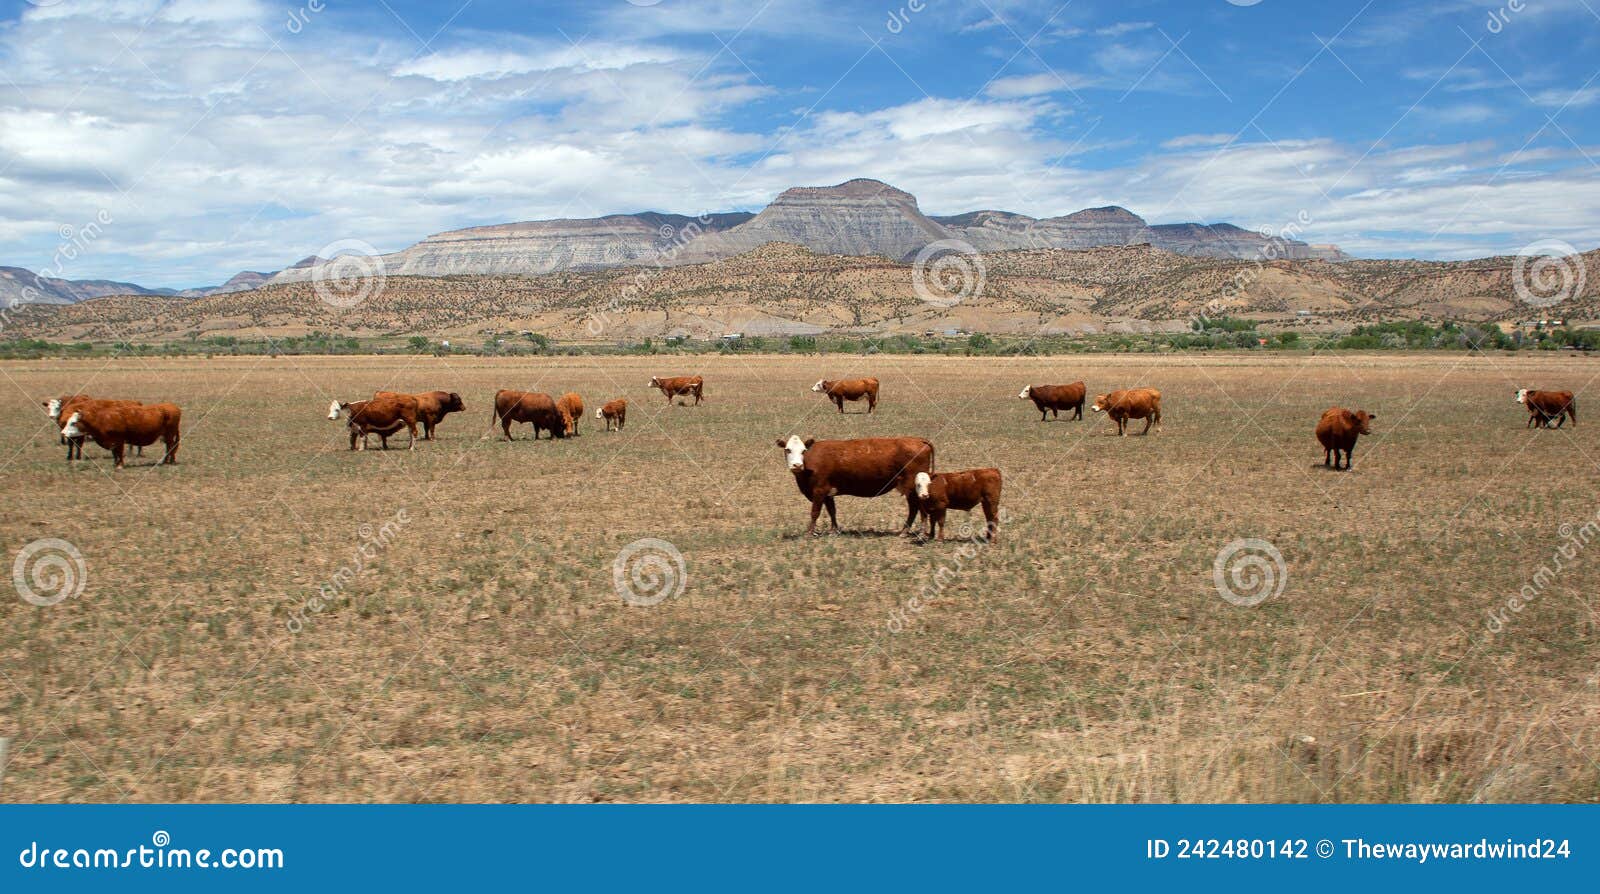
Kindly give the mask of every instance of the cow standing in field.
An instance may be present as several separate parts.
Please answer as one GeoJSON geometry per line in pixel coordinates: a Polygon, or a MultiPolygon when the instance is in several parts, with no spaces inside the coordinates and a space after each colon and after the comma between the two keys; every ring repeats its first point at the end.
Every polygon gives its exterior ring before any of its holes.
{"type": "Polygon", "coordinates": [[[852,402],[864,399],[868,402],[867,413],[872,414],[875,410],[879,392],[879,379],[869,378],[846,380],[821,380],[812,387],[812,392],[825,394],[838,408],[840,414],[844,414],[844,404],[847,399],[852,402]]]}
{"type": "MultiPolygon", "coordinates": [[[[57,423],[58,428],[64,428],[73,411],[81,404],[89,402],[108,403],[128,407],[141,406],[139,401],[97,399],[84,394],[64,396],[42,402],[48,416],[57,423]]],[[[67,458],[70,462],[73,458],[82,459],[83,436],[68,438],[63,432],[59,438],[59,443],[68,447],[67,458]]],[[[142,446],[134,445],[136,454],[142,456],[142,446]]]]}
{"type": "Polygon", "coordinates": [[[513,440],[510,430],[512,423],[530,423],[533,427],[534,440],[538,440],[540,431],[548,431],[552,439],[565,437],[572,425],[570,418],[551,396],[545,393],[524,392],[512,390],[499,390],[495,396],[494,414],[491,421],[491,429],[497,422],[502,429],[504,440],[513,440]]]}
{"type": "Polygon", "coordinates": [[[1118,435],[1125,437],[1127,419],[1146,419],[1146,424],[1140,435],[1148,434],[1153,423],[1159,433],[1161,426],[1161,395],[1158,390],[1149,388],[1139,388],[1115,391],[1098,396],[1091,408],[1094,412],[1104,412],[1116,424],[1118,435]]]}
{"type": "Polygon", "coordinates": [[[417,438],[418,402],[412,395],[380,392],[380,396],[364,401],[349,402],[331,401],[328,418],[335,421],[344,416],[349,432],[349,450],[367,450],[369,435],[376,434],[380,437],[382,449],[387,450],[387,438],[405,427],[409,432],[408,450],[414,450],[417,438]],[[361,444],[357,448],[358,437],[361,444]]]}
{"type": "Polygon", "coordinates": [[[1028,385],[1018,394],[1019,399],[1030,399],[1041,413],[1041,422],[1045,421],[1047,413],[1059,418],[1060,410],[1069,410],[1074,412],[1073,421],[1081,420],[1086,396],[1085,382],[1080,381],[1065,385],[1028,385]]]}
{"type": "Polygon", "coordinates": [[[660,389],[670,403],[674,403],[674,399],[679,395],[692,395],[694,399],[694,404],[698,406],[703,398],[703,377],[697,376],[652,377],[649,383],[649,387],[660,389]]]}
{"type": "Polygon", "coordinates": [[[1315,429],[1316,437],[1325,450],[1324,467],[1331,465],[1334,470],[1340,470],[1339,453],[1344,452],[1344,470],[1350,469],[1351,453],[1360,435],[1370,434],[1370,420],[1376,418],[1374,414],[1336,407],[1326,410],[1315,429]]]}
{"type": "Polygon", "coordinates": [[[165,402],[149,406],[120,401],[85,401],[76,405],[62,430],[63,435],[69,439],[85,437],[91,438],[100,446],[112,452],[116,468],[123,468],[125,447],[150,445],[159,440],[164,443],[165,452],[160,464],[175,464],[180,441],[181,408],[165,402]]]}
{"type": "Polygon", "coordinates": [[[1552,420],[1556,422],[1555,427],[1560,428],[1569,418],[1576,427],[1576,410],[1574,394],[1569,391],[1542,391],[1523,388],[1516,391],[1515,400],[1525,406],[1529,413],[1528,427],[1549,428],[1552,420]]]}
{"type": "Polygon", "coordinates": [[[567,415],[569,424],[566,434],[576,436],[578,432],[578,423],[584,412],[584,405],[580,396],[574,392],[568,392],[557,401],[558,407],[567,415]]]}
{"type": "Polygon", "coordinates": [[[1002,475],[998,469],[985,468],[947,473],[919,472],[915,477],[915,490],[921,510],[927,521],[927,537],[944,540],[946,511],[950,509],[969,511],[978,506],[982,507],[987,523],[984,541],[991,541],[996,537],[1000,518],[999,507],[1002,488],[1002,475]]]}
{"type": "Polygon", "coordinates": [[[923,438],[872,438],[851,440],[823,441],[792,436],[775,442],[785,452],[786,462],[801,492],[812,504],[807,534],[814,535],[819,514],[826,507],[833,531],[839,531],[834,497],[839,495],[873,498],[896,490],[906,498],[908,515],[900,534],[908,534],[917,517],[920,507],[914,488],[917,473],[934,471],[934,447],[923,438]]]}
{"type": "Polygon", "coordinates": [[[597,410],[596,417],[605,421],[607,433],[611,431],[614,423],[617,431],[621,431],[625,423],[627,400],[619,398],[608,402],[597,410]]]}
{"type": "Polygon", "coordinates": [[[457,392],[433,391],[410,394],[384,391],[374,393],[374,398],[397,397],[411,397],[417,401],[417,418],[422,428],[422,440],[433,440],[436,427],[449,413],[465,411],[464,403],[457,392]]]}

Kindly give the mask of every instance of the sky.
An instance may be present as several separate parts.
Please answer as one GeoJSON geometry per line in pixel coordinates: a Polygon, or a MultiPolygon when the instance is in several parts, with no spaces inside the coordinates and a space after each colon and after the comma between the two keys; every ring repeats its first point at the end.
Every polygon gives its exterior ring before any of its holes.
{"type": "Polygon", "coordinates": [[[436,232],[472,225],[653,210],[688,214],[761,208],[784,189],[875,177],[914,194],[930,215],[996,208],[1043,217],[1114,203],[1157,223],[1223,222],[1340,246],[1356,256],[1454,259],[1513,253],[1535,242],[1600,247],[1600,0],[1318,2],[1253,0],[1011,2],[942,0],[598,0],[550,4],[525,0],[170,0],[0,0],[0,263],[71,279],[108,278],[179,288],[219,283],[240,270],[272,271],[347,239],[393,252],[436,232]]]}

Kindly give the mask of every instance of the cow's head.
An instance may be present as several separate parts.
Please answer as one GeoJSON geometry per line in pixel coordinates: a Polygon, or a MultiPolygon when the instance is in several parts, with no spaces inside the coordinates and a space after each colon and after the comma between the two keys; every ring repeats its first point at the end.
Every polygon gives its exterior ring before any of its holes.
{"type": "Polygon", "coordinates": [[[927,472],[919,472],[915,478],[915,489],[916,495],[920,498],[925,499],[929,496],[929,492],[932,481],[931,475],[927,472]]]}
{"type": "Polygon", "coordinates": [[[1107,394],[1101,394],[1096,397],[1091,409],[1095,412],[1103,412],[1107,408],[1109,395],[1107,394]]]}
{"type": "Polygon", "coordinates": [[[349,407],[349,403],[333,400],[329,405],[327,418],[330,420],[336,420],[340,418],[341,413],[349,407]]]}
{"type": "Polygon", "coordinates": [[[1526,399],[1530,389],[1524,388],[1516,390],[1515,397],[1515,401],[1522,404],[1526,404],[1526,399]]]}
{"type": "Polygon", "coordinates": [[[649,380],[648,387],[660,387],[660,377],[653,377],[649,380]]]}
{"type": "Polygon", "coordinates": [[[1355,411],[1353,415],[1356,421],[1359,434],[1366,435],[1371,434],[1370,429],[1370,420],[1375,419],[1377,415],[1364,411],[1355,411]]]}
{"type": "Polygon", "coordinates": [[[828,384],[826,380],[820,380],[812,386],[811,391],[815,393],[819,393],[825,391],[828,384]]]}
{"type": "Polygon", "coordinates": [[[558,411],[562,422],[564,435],[573,435],[575,432],[575,420],[566,406],[559,406],[558,411]]]}
{"type": "Polygon", "coordinates": [[[1031,396],[1031,386],[1025,386],[1019,394],[1018,399],[1029,399],[1031,396]]]}
{"type": "Polygon", "coordinates": [[[71,438],[83,436],[84,433],[80,427],[81,419],[81,412],[75,411],[69,418],[63,428],[61,433],[64,437],[71,438]]]}
{"type": "Polygon", "coordinates": [[[595,419],[604,419],[604,413],[603,408],[597,408],[595,411],[595,419]]]}
{"type": "Polygon", "coordinates": [[[62,404],[61,399],[56,398],[43,402],[43,404],[47,410],[49,418],[59,420],[62,404]]]}
{"type": "Polygon", "coordinates": [[[443,410],[450,412],[456,412],[465,411],[464,403],[458,393],[451,392],[443,405],[443,410]]]}
{"type": "Polygon", "coordinates": [[[791,434],[787,441],[780,439],[774,443],[785,451],[787,464],[790,470],[797,473],[803,471],[805,466],[804,457],[805,452],[815,443],[815,439],[803,439],[791,434]]]}

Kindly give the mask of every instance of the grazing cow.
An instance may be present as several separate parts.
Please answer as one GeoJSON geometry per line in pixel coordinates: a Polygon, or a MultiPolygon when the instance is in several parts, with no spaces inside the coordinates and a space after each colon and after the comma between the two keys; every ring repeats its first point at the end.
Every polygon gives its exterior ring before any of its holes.
{"type": "Polygon", "coordinates": [[[397,392],[379,391],[374,394],[374,398],[410,396],[418,402],[418,422],[422,425],[423,440],[433,440],[436,427],[449,413],[465,411],[464,403],[457,392],[434,391],[406,394],[397,392]]]}
{"type": "Polygon", "coordinates": [[[596,411],[596,419],[603,419],[606,424],[606,431],[611,431],[614,422],[617,431],[621,431],[625,423],[627,400],[619,398],[608,402],[596,411]]]}
{"type": "Polygon", "coordinates": [[[1555,427],[1560,428],[1569,418],[1576,427],[1576,410],[1574,394],[1569,391],[1541,391],[1523,388],[1517,391],[1515,397],[1517,402],[1525,405],[1529,412],[1528,427],[1549,428],[1551,420],[1555,420],[1555,427]]]}
{"type": "MultiPolygon", "coordinates": [[[[42,402],[49,416],[59,427],[64,428],[67,420],[78,405],[87,402],[113,403],[122,406],[140,406],[138,401],[96,399],[84,394],[68,395],[42,402]]],[[[81,459],[84,437],[69,438],[64,434],[60,434],[59,443],[68,447],[67,458],[70,462],[74,457],[81,459]]],[[[142,446],[134,445],[136,454],[142,456],[142,446]]]]}
{"type": "Polygon", "coordinates": [[[652,377],[649,383],[649,387],[658,388],[666,397],[670,404],[677,395],[693,395],[695,405],[699,405],[703,396],[703,377],[697,376],[652,377]]]}
{"type": "Polygon", "coordinates": [[[180,440],[181,409],[174,404],[133,405],[120,401],[88,401],[77,404],[61,432],[69,439],[87,437],[113,454],[116,468],[124,467],[124,453],[126,445],[143,446],[152,444],[159,440],[165,444],[165,453],[160,464],[175,464],[180,440]]]}
{"type": "Polygon", "coordinates": [[[827,380],[820,380],[811,388],[812,392],[825,394],[837,406],[840,413],[844,414],[844,404],[846,400],[855,401],[866,399],[868,403],[867,414],[874,413],[879,391],[879,379],[870,378],[831,381],[827,380]]]}
{"type": "Polygon", "coordinates": [[[1126,422],[1130,419],[1146,419],[1146,424],[1141,434],[1148,434],[1153,423],[1159,433],[1161,429],[1161,393],[1148,387],[1115,391],[1097,396],[1091,409],[1096,412],[1105,412],[1116,425],[1119,436],[1126,436],[1126,422]]]}
{"type": "Polygon", "coordinates": [[[584,412],[584,406],[580,395],[574,392],[567,392],[556,402],[568,418],[568,427],[565,433],[574,436],[578,435],[578,423],[584,412]]]}
{"type": "Polygon", "coordinates": [[[1081,420],[1083,407],[1086,399],[1086,387],[1084,382],[1080,381],[1065,385],[1027,385],[1018,395],[1019,399],[1031,399],[1041,414],[1041,422],[1045,421],[1047,413],[1059,418],[1060,410],[1069,410],[1074,411],[1073,421],[1081,420]]]}
{"type": "Polygon", "coordinates": [[[933,472],[935,448],[923,438],[872,438],[851,440],[821,441],[790,436],[787,440],[778,439],[776,444],[785,451],[787,464],[801,492],[812,504],[808,534],[814,535],[819,514],[825,506],[834,532],[839,531],[834,497],[840,495],[872,498],[898,490],[906,499],[908,515],[900,534],[904,535],[910,531],[919,511],[914,482],[918,472],[933,472]]]}
{"type": "Polygon", "coordinates": [[[532,423],[534,439],[538,440],[540,430],[548,431],[552,439],[564,437],[572,426],[571,419],[549,394],[507,390],[499,390],[495,396],[494,416],[491,421],[491,430],[496,421],[501,426],[505,440],[513,440],[509,429],[513,423],[532,423]]]}
{"type": "Polygon", "coordinates": [[[349,430],[350,450],[367,450],[369,434],[380,435],[383,450],[387,450],[387,438],[405,427],[409,433],[408,450],[414,450],[417,437],[418,400],[409,394],[381,393],[369,400],[345,403],[335,400],[330,404],[328,418],[335,421],[344,415],[349,430]],[[359,436],[360,448],[356,447],[359,436]]]}
{"type": "Polygon", "coordinates": [[[1335,407],[1325,411],[1315,430],[1316,437],[1325,450],[1324,466],[1330,466],[1337,471],[1340,467],[1339,455],[1342,450],[1344,456],[1344,470],[1350,469],[1351,454],[1359,435],[1370,434],[1369,420],[1376,418],[1374,414],[1335,407]]]}
{"type": "Polygon", "coordinates": [[[932,474],[920,471],[915,477],[915,490],[921,510],[927,521],[928,537],[944,540],[946,511],[950,509],[969,511],[980,504],[988,521],[983,541],[992,541],[997,535],[999,519],[999,505],[1002,487],[1002,476],[998,469],[984,468],[956,472],[932,474]]]}

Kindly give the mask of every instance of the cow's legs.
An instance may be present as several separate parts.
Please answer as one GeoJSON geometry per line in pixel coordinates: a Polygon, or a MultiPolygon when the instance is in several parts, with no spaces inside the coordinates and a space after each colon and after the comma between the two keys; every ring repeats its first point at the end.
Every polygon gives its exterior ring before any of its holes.
{"type": "Polygon", "coordinates": [[[831,527],[834,533],[838,533],[840,529],[837,521],[835,500],[833,496],[829,496],[824,499],[824,505],[827,510],[831,527]]]}
{"type": "Polygon", "coordinates": [[[1146,424],[1144,428],[1141,432],[1141,435],[1145,435],[1148,434],[1153,423],[1153,417],[1146,417],[1146,424]]]}
{"type": "Polygon", "coordinates": [[[868,394],[868,414],[872,414],[875,412],[876,396],[868,394]]]}
{"type": "Polygon", "coordinates": [[[841,396],[834,396],[833,399],[840,414],[844,414],[844,398],[841,396]]]}
{"type": "Polygon", "coordinates": [[[1083,404],[1081,401],[1075,405],[1075,410],[1074,421],[1081,421],[1083,417],[1083,404]]]}
{"type": "Polygon", "coordinates": [[[918,499],[914,490],[906,494],[908,513],[905,523],[900,533],[903,536],[909,533],[913,527],[920,510],[918,499]]]}
{"type": "Polygon", "coordinates": [[[823,507],[823,501],[819,500],[813,500],[811,508],[809,524],[807,534],[815,536],[816,531],[816,523],[823,507]]]}
{"type": "Polygon", "coordinates": [[[114,460],[114,468],[122,468],[124,465],[125,449],[125,445],[121,443],[117,443],[112,449],[114,460]]]}
{"type": "Polygon", "coordinates": [[[409,436],[408,450],[414,451],[417,438],[417,426],[413,423],[409,423],[407,424],[409,436]]]}
{"type": "Polygon", "coordinates": [[[985,500],[982,505],[987,523],[985,541],[991,542],[997,538],[999,520],[998,505],[985,500]]]}

